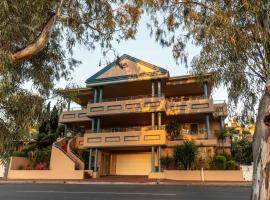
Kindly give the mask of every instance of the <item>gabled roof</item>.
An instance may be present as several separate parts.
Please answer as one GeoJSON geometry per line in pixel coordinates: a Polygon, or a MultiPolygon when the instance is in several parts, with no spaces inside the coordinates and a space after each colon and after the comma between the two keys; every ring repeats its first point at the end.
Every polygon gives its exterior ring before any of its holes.
{"type": "Polygon", "coordinates": [[[118,59],[108,65],[92,76],[86,80],[86,84],[91,85],[93,85],[103,83],[115,82],[119,81],[140,80],[150,79],[160,77],[168,77],[169,72],[165,69],[154,65],[144,61],[125,54],[118,59]]]}

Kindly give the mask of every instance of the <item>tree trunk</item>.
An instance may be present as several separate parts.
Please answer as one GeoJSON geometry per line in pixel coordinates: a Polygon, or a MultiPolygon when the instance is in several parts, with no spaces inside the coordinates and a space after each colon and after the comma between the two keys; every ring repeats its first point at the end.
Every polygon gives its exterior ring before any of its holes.
{"type": "Polygon", "coordinates": [[[259,107],[258,114],[256,122],[256,126],[253,143],[253,157],[254,163],[252,196],[252,200],[270,200],[270,79],[267,82],[265,91],[261,99],[259,107]]]}

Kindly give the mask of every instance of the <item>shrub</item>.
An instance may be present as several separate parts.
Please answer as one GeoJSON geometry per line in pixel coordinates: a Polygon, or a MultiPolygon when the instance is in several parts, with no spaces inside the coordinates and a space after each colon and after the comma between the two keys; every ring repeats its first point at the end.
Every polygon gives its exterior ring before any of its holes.
{"type": "Polygon", "coordinates": [[[237,161],[237,162],[241,164],[245,164],[250,165],[253,161],[252,146],[252,142],[248,141],[248,139],[244,138],[240,140],[233,141],[231,146],[232,158],[237,161]]]}
{"type": "Polygon", "coordinates": [[[13,156],[18,157],[27,157],[27,154],[25,152],[19,151],[15,151],[14,153],[13,151],[13,156]]]}
{"type": "Polygon", "coordinates": [[[163,169],[169,169],[171,165],[172,166],[174,163],[174,159],[171,157],[167,155],[168,156],[162,157],[161,158],[161,165],[163,169]]]}
{"type": "Polygon", "coordinates": [[[229,170],[238,170],[239,168],[238,164],[233,160],[230,160],[226,162],[226,169],[229,170]]]}
{"type": "Polygon", "coordinates": [[[44,148],[40,150],[39,149],[36,153],[36,158],[34,163],[36,164],[37,163],[48,163],[50,160],[51,151],[51,147],[47,147],[45,148],[44,148]]]}
{"type": "Polygon", "coordinates": [[[48,169],[48,164],[46,163],[41,163],[37,164],[34,168],[34,170],[48,170],[49,168],[48,169]]]}
{"type": "Polygon", "coordinates": [[[193,142],[187,141],[183,141],[185,142],[181,145],[179,145],[174,148],[174,153],[173,157],[175,162],[178,166],[176,167],[179,167],[179,165],[183,165],[186,170],[191,168],[192,165],[196,159],[196,157],[198,152],[198,148],[193,142]]]}
{"type": "Polygon", "coordinates": [[[211,167],[211,169],[216,170],[225,170],[226,168],[226,158],[224,156],[218,155],[216,156],[214,156],[212,160],[210,165],[211,167]]]}

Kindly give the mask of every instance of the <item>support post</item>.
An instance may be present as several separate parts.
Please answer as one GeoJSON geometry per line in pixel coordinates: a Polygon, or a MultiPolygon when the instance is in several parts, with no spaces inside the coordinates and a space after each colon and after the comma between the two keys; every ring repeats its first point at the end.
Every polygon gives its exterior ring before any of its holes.
{"type": "Polygon", "coordinates": [[[158,97],[161,97],[161,80],[158,80],[158,97]]]}
{"type": "Polygon", "coordinates": [[[102,102],[103,94],[103,88],[100,88],[99,91],[99,102],[102,102]]]}
{"type": "Polygon", "coordinates": [[[94,91],[94,103],[97,103],[97,88],[95,88],[94,91]]]}
{"type": "Polygon", "coordinates": [[[156,147],[152,146],[152,150],[151,161],[151,171],[154,172],[155,172],[155,148],[156,147]]]}
{"type": "Polygon", "coordinates": [[[153,98],[155,95],[155,84],[154,79],[151,84],[152,96],[153,98]]]}
{"type": "Polygon", "coordinates": [[[206,119],[206,132],[207,130],[206,135],[207,140],[209,138],[211,133],[210,128],[210,121],[209,114],[206,114],[205,121],[206,119]]]}
{"type": "Polygon", "coordinates": [[[162,128],[161,127],[161,112],[159,112],[158,115],[158,129],[162,128]]]}
{"type": "Polygon", "coordinates": [[[224,117],[220,116],[220,129],[223,129],[224,127],[224,123],[223,118],[224,117]]]}
{"type": "Polygon", "coordinates": [[[207,85],[207,81],[205,81],[203,82],[204,92],[204,96],[207,97],[208,97],[208,90],[207,85]]]}
{"type": "Polygon", "coordinates": [[[65,123],[64,128],[64,137],[67,137],[67,125],[65,123]]]}
{"type": "Polygon", "coordinates": [[[95,118],[92,118],[92,128],[91,126],[92,130],[92,133],[96,132],[95,131],[95,118]]]}
{"type": "Polygon", "coordinates": [[[152,128],[154,131],[155,125],[155,113],[151,113],[152,121],[151,122],[152,128]]]}
{"type": "Polygon", "coordinates": [[[161,146],[158,146],[158,172],[161,172],[161,146]]]}
{"type": "Polygon", "coordinates": [[[70,111],[70,104],[71,104],[70,100],[68,100],[67,111],[70,111]]]}
{"type": "Polygon", "coordinates": [[[91,170],[92,166],[92,148],[90,148],[89,151],[89,159],[88,170],[91,170]]]}
{"type": "Polygon", "coordinates": [[[100,130],[100,117],[98,117],[97,120],[97,130],[95,131],[99,132],[100,130]]]}
{"type": "Polygon", "coordinates": [[[98,156],[98,150],[96,147],[95,151],[95,155],[94,166],[94,172],[97,172],[97,168],[98,156]]]}

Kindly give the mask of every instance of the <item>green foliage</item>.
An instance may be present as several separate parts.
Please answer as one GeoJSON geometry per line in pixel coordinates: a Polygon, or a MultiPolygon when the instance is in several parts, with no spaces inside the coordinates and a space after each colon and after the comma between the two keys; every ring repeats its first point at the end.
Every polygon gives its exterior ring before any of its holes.
{"type": "Polygon", "coordinates": [[[17,157],[26,157],[27,156],[26,152],[20,151],[17,151],[13,152],[12,156],[17,157]]]}
{"type": "Polygon", "coordinates": [[[188,141],[184,141],[182,145],[179,145],[174,148],[174,152],[173,156],[175,163],[179,166],[183,166],[184,168],[185,169],[189,170],[196,159],[196,157],[198,153],[198,147],[192,142],[188,141]]]}
{"type": "Polygon", "coordinates": [[[174,158],[167,155],[164,157],[159,158],[161,159],[161,165],[163,169],[168,169],[172,166],[174,165],[174,158]]]}
{"type": "Polygon", "coordinates": [[[238,115],[252,116],[256,110],[253,106],[256,106],[261,95],[267,79],[270,77],[270,72],[269,68],[270,58],[269,54],[270,50],[270,32],[269,28],[270,22],[270,8],[268,1],[258,1],[248,0],[243,3],[243,1],[171,1],[157,0],[155,1],[144,1],[147,7],[147,11],[151,16],[152,22],[148,25],[156,40],[163,46],[168,46],[172,47],[173,55],[177,61],[181,61],[187,65],[188,55],[187,48],[191,42],[200,48],[200,52],[197,56],[193,58],[190,64],[195,74],[202,76],[204,73],[213,73],[213,81],[216,86],[223,84],[227,87],[231,112],[238,115]],[[160,15],[164,17],[156,17],[160,15]]]}
{"type": "MultiPolygon", "coordinates": [[[[43,102],[49,98],[58,96],[58,91],[55,87],[55,83],[61,79],[71,81],[70,73],[81,62],[73,58],[73,48],[77,45],[82,45],[89,50],[93,50],[98,46],[102,48],[102,53],[105,58],[109,50],[114,51],[112,42],[134,38],[139,20],[142,12],[140,2],[124,2],[120,0],[106,1],[108,0],[95,0],[91,1],[87,0],[74,1],[66,0],[29,0],[25,1],[17,0],[0,0],[0,28],[1,32],[0,43],[0,107],[1,111],[0,122],[0,159],[7,159],[15,148],[14,141],[21,141],[27,139],[28,130],[36,124],[41,112],[43,102]],[[25,89],[25,83],[31,83],[32,90],[25,89]]],[[[44,126],[41,132],[47,133],[48,127],[44,126]]],[[[51,128],[56,129],[56,123],[51,128]]]]}
{"type": "Polygon", "coordinates": [[[226,170],[239,170],[239,167],[237,163],[233,160],[230,160],[226,162],[226,170]]]}
{"type": "Polygon", "coordinates": [[[210,168],[214,170],[225,170],[226,168],[226,158],[223,156],[217,155],[213,157],[210,163],[210,168]]]}
{"type": "Polygon", "coordinates": [[[172,118],[168,120],[166,124],[165,129],[167,133],[170,138],[171,139],[173,140],[174,139],[180,135],[180,125],[177,119],[173,118],[172,118]]]}
{"type": "Polygon", "coordinates": [[[253,161],[252,144],[247,138],[243,137],[242,139],[238,140],[232,142],[231,150],[233,159],[237,161],[238,163],[243,164],[250,165],[253,161]]]}

